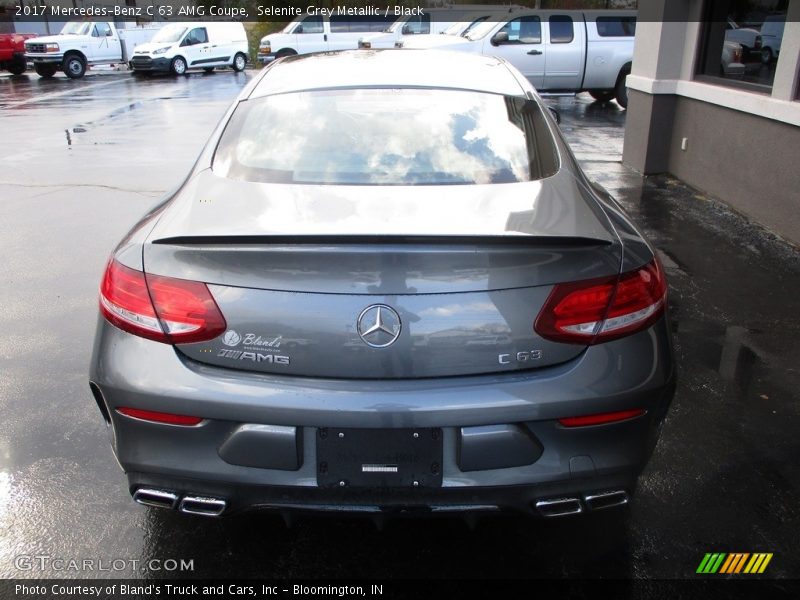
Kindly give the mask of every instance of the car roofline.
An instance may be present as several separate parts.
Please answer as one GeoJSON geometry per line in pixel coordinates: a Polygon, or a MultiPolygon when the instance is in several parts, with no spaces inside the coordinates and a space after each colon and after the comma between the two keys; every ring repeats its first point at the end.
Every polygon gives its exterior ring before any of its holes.
{"type": "MultiPolygon", "coordinates": [[[[247,93],[240,96],[239,101],[246,100],[256,97],[266,97],[286,93],[315,91],[319,90],[344,89],[395,88],[457,90],[504,95],[509,95],[482,88],[472,88],[468,86],[456,85],[421,85],[395,83],[387,82],[373,86],[356,83],[339,85],[307,86],[299,85],[293,88],[284,88],[274,93],[265,92],[261,89],[264,81],[275,68],[284,67],[288,61],[299,62],[322,56],[341,55],[351,55],[365,50],[344,49],[335,51],[326,50],[289,56],[275,61],[266,66],[252,83],[252,87],[248,86],[247,93]]],[[[466,60],[470,60],[474,55],[445,50],[416,48],[403,49],[385,48],[368,51],[374,53],[402,53],[419,52],[450,53],[457,57],[462,56],[466,60]]],[[[492,60],[499,66],[505,66],[506,70],[510,71],[508,62],[500,57],[479,55],[474,57],[483,60],[492,60]]],[[[514,95],[525,96],[527,90],[522,86],[512,72],[509,72],[510,79],[516,83],[519,88],[519,93],[514,95]]]]}
{"type": "MultiPolygon", "coordinates": [[[[373,85],[353,84],[352,85],[328,86],[302,88],[287,90],[280,90],[272,93],[260,94],[252,100],[257,100],[261,98],[278,96],[297,93],[320,92],[330,91],[396,89],[454,91],[477,93],[504,96],[509,97],[509,94],[484,89],[463,87],[427,85],[395,84],[377,84],[373,85]]],[[[511,97],[528,98],[526,91],[520,87],[520,93],[510,96],[511,97]]],[[[251,99],[248,94],[247,100],[251,99]]]]}

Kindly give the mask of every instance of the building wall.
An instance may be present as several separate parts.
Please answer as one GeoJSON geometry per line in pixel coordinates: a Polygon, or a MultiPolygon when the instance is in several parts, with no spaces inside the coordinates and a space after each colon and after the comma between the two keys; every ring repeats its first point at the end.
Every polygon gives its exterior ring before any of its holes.
{"type": "Polygon", "coordinates": [[[676,95],[667,160],[667,171],[691,185],[719,198],[784,237],[800,245],[800,130],[797,126],[676,95]],[[683,138],[687,139],[686,150],[680,150],[683,138]]]}
{"type": "Polygon", "coordinates": [[[800,75],[800,0],[790,0],[780,59],[771,93],[761,93],[696,80],[694,74],[700,40],[700,17],[703,5],[702,0],[641,0],[632,75],[628,77],[629,101],[622,161],[645,174],[670,173],[699,189],[714,196],[800,246],[800,101],[797,94],[800,75]],[[681,149],[682,139],[686,137],[686,150],[681,149]]]}

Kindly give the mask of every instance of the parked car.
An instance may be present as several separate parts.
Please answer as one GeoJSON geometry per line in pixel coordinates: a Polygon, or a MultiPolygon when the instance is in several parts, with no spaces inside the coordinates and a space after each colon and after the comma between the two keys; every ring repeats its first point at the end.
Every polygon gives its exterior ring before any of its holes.
{"type": "Polygon", "coordinates": [[[242,22],[196,22],[172,23],[163,27],[152,39],[149,43],[136,45],[128,66],[135,74],[159,72],[170,72],[176,75],[183,75],[190,69],[202,68],[209,73],[216,68],[229,67],[238,72],[244,70],[247,64],[248,50],[247,36],[242,22]]]}
{"type": "Polygon", "coordinates": [[[24,44],[25,40],[36,37],[36,34],[14,34],[0,34],[0,70],[6,70],[16,75],[24,73],[27,69],[27,61],[25,57],[25,49],[24,44]]]}
{"type": "Polygon", "coordinates": [[[744,62],[750,62],[750,56],[756,56],[761,57],[762,39],[760,32],[756,29],[751,27],[742,27],[732,20],[728,18],[725,31],[725,41],[741,44],[745,53],[744,58],[744,62]]]}
{"type": "Polygon", "coordinates": [[[267,35],[260,40],[258,52],[258,60],[262,65],[281,57],[324,51],[354,49],[358,47],[359,39],[367,33],[384,31],[395,18],[388,16],[377,16],[366,18],[361,18],[343,15],[310,15],[312,16],[299,17],[291,22],[280,32],[267,35]]]}
{"type": "Polygon", "coordinates": [[[131,54],[135,45],[149,40],[159,31],[159,26],[138,27],[134,26],[127,27],[110,21],[71,21],[66,23],[59,34],[32,38],[25,42],[26,58],[33,62],[35,71],[42,77],[52,77],[60,69],[71,79],[83,78],[88,68],[97,65],[106,65],[124,63],[131,54]]]}
{"type": "Polygon", "coordinates": [[[588,91],[596,99],[604,101],[615,98],[622,107],[627,107],[626,79],[631,68],[635,30],[636,13],[629,11],[545,11],[534,10],[514,13],[504,19],[487,21],[478,25],[463,37],[444,35],[413,38],[403,43],[403,48],[439,48],[499,57],[507,60],[524,74],[537,90],[545,92],[573,92],[588,91]]]}
{"type": "Polygon", "coordinates": [[[761,27],[760,32],[762,43],[761,51],[763,64],[768,64],[779,56],[785,24],[786,14],[779,14],[777,15],[771,15],[767,17],[761,27]]]}
{"type": "Polygon", "coordinates": [[[586,179],[548,110],[529,81],[504,59],[441,51],[360,50],[284,58],[263,69],[230,106],[183,184],[130,231],[111,256],[101,283],[99,316],[89,383],[136,502],[210,517],[249,508],[375,512],[413,510],[463,512],[508,509],[550,517],[625,505],[655,445],[675,387],[675,366],[666,307],[667,283],[656,252],[609,194],[586,179]],[[283,335],[315,342],[287,349],[283,335]]]}

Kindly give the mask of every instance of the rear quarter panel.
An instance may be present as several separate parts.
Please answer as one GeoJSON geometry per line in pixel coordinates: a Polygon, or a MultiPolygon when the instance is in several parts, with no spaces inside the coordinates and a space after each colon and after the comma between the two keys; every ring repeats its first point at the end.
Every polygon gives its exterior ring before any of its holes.
{"type": "Polygon", "coordinates": [[[615,85],[620,72],[626,65],[631,63],[633,58],[634,42],[634,37],[603,37],[598,34],[596,21],[590,17],[587,21],[587,51],[586,70],[583,89],[612,89],[615,85]]]}

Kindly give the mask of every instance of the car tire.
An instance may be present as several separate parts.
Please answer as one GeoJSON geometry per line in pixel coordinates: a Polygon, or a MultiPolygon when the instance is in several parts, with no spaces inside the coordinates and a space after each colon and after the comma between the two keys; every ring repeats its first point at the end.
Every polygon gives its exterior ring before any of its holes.
{"type": "Polygon", "coordinates": [[[69,54],[63,59],[62,68],[65,74],[71,79],[80,79],[86,74],[86,62],[84,58],[77,54],[69,54]]]}
{"type": "Polygon", "coordinates": [[[629,70],[623,70],[619,76],[615,88],[615,98],[618,104],[623,108],[627,108],[628,104],[628,93],[626,83],[626,79],[630,72],[629,70]]]}
{"type": "Polygon", "coordinates": [[[172,59],[170,66],[170,72],[174,75],[178,76],[182,75],[186,75],[188,67],[186,61],[183,57],[178,56],[172,59]]]}
{"type": "Polygon", "coordinates": [[[247,57],[242,53],[237,53],[234,57],[232,65],[233,70],[237,72],[241,72],[245,69],[247,62],[247,57]]]}
{"type": "Polygon", "coordinates": [[[22,57],[16,57],[7,65],[7,70],[14,75],[20,75],[27,70],[27,61],[22,57]]]}
{"type": "Polygon", "coordinates": [[[773,59],[773,55],[772,51],[769,47],[761,48],[760,55],[761,53],[761,60],[762,64],[767,65],[771,64],[773,59]]]}
{"type": "Polygon", "coordinates": [[[33,67],[35,71],[41,78],[50,78],[54,76],[58,69],[56,65],[50,64],[38,64],[33,67]]]}
{"type": "Polygon", "coordinates": [[[276,55],[276,60],[279,59],[286,57],[293,56],[297,55],[297,52],[291,49],[281,49],[276,55]]]}
{"type": "Polygon", "coordinates": [[[608,102],[615,98],[615,91],[607,91],[595,90],[588,92],[592,98],[599,102],[603,103],[608,102]]]}

